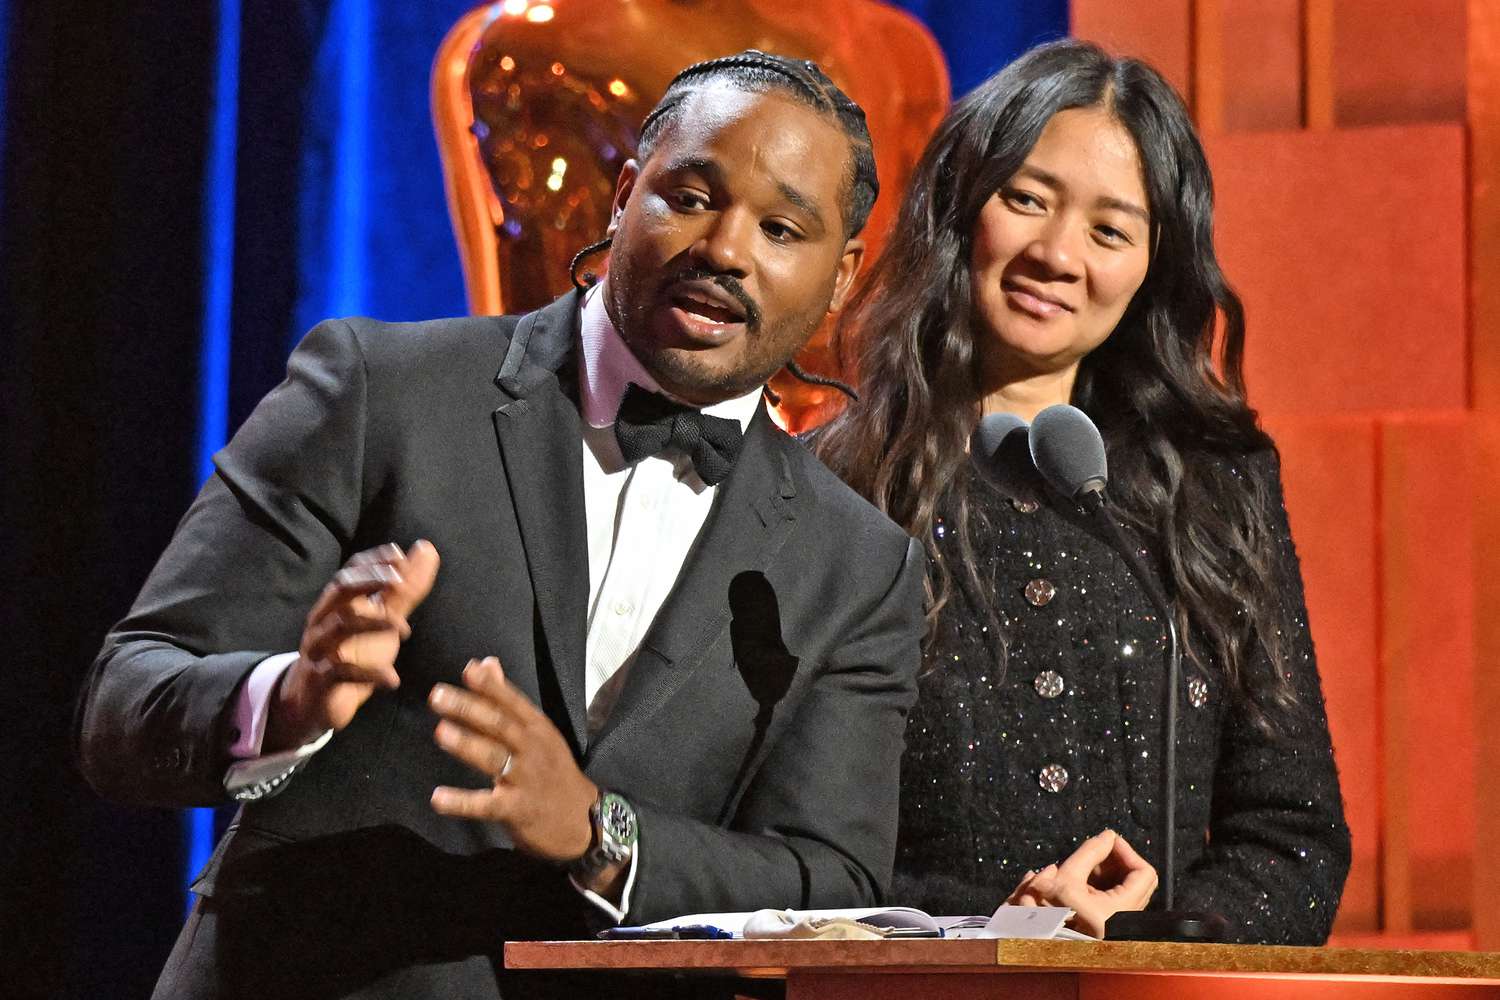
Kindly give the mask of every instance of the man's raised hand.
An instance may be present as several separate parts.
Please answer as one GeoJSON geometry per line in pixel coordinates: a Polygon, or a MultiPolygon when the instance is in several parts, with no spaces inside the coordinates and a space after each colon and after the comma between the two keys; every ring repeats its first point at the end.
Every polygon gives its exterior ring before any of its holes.
{"type": "Polygon", "coordinates": [[[394,663],[402,641],[411,633],[407,618],[431,590],[439,567],[439,556],[432,543],[420,539],[406,552],[393,542],[355,554],[326,586],[307,618],[296,661],[283,673],[273,698],[262,751],[268,753],[290,749],[312,740],[322,731],[342,729],[377,688],[394,689],[400,682],[394,663]]]}

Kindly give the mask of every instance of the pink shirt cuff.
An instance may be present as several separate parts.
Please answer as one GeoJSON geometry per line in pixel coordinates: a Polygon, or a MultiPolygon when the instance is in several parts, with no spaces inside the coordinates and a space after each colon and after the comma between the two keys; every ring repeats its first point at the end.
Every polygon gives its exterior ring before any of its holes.
{"type": "Polygon", "coordinates": [[[231,757],[242,760],[260,757],[271,700],[277,682],[285,671],[298,657],[297,651],[268,657],[255,667],[240,688],[233,716],[233,723],[238,735],[229,749],[231,757]]]}

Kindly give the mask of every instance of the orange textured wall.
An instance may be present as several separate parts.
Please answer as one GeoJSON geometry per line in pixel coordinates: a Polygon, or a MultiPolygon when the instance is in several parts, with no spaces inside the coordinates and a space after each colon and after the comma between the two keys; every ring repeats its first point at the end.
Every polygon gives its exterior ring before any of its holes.
{"type": "Polygon", "coordinates": [[[1247,338],[1247,375],[1256,407],[1271,414],[1461,408],[1466,405],[1467,335],[1465,325],[1463,132],[1458,124],[1330,130],[1223,134],[1206,140],[1217,189],[1216,237],[1225,271],[1245,301],[1250,328],[1247,338]]]}
{"type": "Polygon", "coordinates": [[[1287,506],[1302,566],[1309,615],[1338,761],[1353,850],[1351,872],[1340,914],[1341,927],[1370,931],[1379,927],[1380,813],[1381,791],[1379,761],[1381,744],[1379,675],[1371,668],[1378,658],[1379,586],[1378,552],[1369,544],[1379,525],[1377,443],[1374,426],[1368,419],[1344,416],[1331,419],[1271,418],[1265,422],[1281,450],[1287,506]]]}
{"type": "Polygon", "coordinates": [[[1333,56],[1336,114],[1339,125],[1352,126],[1373,124],[1464,120],[1465,100],[1466,0],[1338,0],[1333,4],[1336,29],[1333,56]]]}
{"type": "Polygon", "coordinates": [[[1491,501],[1500,471],[1500,427],[1485,412],[1500,407],[1500,292],[1500,221],[1500,3],[1486,0],[1158,0],[1142,4],[1073,0],[1073,33],[1158,64],[1188,98],[1203,131],[1219,194],[1216,236],[1225,270],[1247,304],[1247,374],[1252,400],[1282,450],[1289,512],[1303,562],[1311,619],[1354,840],[1354,864],[1336,931],[1381,933],[1391,942],[1459,944],[1500,945],[1500,880],[1475,861],[1479,830],[1500,836],[1500,807],[1476,777],[1500,762],[1500,735],[1484,724],[1486,706],[1500,710],[1500,682],[1490,682],[1484,659],[1500,633],[1500,585],[1485,568],[1500,554],[1500,505],[1491,501]]]}

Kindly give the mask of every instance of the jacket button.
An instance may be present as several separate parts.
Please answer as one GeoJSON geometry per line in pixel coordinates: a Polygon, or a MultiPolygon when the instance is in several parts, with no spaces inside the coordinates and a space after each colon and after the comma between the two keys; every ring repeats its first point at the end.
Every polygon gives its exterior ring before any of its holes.
{"type": "Polygon", "coordinates": [[[1193,708],[1202,708],[1207,702],[1209,698],[1209,684],[1203,677],[1195,676],[1188,679],[1187,686],[1188,700],[1193,708]]]}
{"type": "Polygon", "coordinates": [[[1069,781],[1069,772],[1061,765],[1052,763],[1043,767],[1038,774],[1039,785],[1046,791],[1052,793],[1058,793],[1066,787],[1069,781]]]}
{"type": "Polygon", "coordinates": [[[1011,502],[1014,509],[1018,512],[1024,514],[1031,514],[1037,511],[1041,504],[1036,500],[1028,498],[1013,498],[1011,502]]]}
{"type": "Polygon", "coordinates": [[[1055,698],[1062,694],[1065,688],[1064,678],[1054,670],[1045,670],[1037,675],[1034,681],[1034,686],[1038,694],[1045,699],[1055,698]]]}
{"type": "Polygon", "coordinates": [[[1024,596],[1029,603],[1036,607],[1042,607],[1049,603],[1056,594],[1056,587],[1049,581],[1045,579],[1035,579],[1026,584],[1024,591],[1024,596]]]}

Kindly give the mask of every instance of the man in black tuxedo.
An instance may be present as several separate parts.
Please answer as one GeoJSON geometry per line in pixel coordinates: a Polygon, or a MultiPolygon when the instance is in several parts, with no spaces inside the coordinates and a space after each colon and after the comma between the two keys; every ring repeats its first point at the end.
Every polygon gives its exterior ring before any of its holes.
{"type": "Polygon", "coordinates": [[[81,696],[78,742],[84,772],[101,793],[126,802],[186,807],[239,798],[245,805],[194,887],[201,896],[157,987],[161,997],[513,996],[546,984],[509,978],[499,965],[506,938],[582,935],[614,921],[641,923],[685,912],[872,904],[881,897],[893,861],[898,765],[918,661],[923,567],[919,546],[841,484],[768,418],[761,388],[850,291],[876,181],[862,112],[813,65],[750,52],[685,69],[644,126],[640,153],[618,180],[608,277],[532,314],[388,325],[366,320],[326,321],[293,352],[287,375],[233,438],[127,617],[109,635],[81,696]]]}

